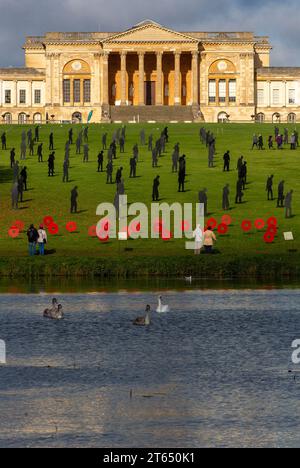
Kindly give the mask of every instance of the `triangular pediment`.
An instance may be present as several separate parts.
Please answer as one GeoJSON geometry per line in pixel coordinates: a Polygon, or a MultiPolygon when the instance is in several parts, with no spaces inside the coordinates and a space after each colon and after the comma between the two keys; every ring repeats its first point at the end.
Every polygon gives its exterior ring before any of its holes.
{"type": "Polygon", "coordinates": [[[159,24],[149,20],[147,20],[122,33],[116,34],[105,39],[102,43],[121,43],[164,42],[168,42],[172,43],[176,42],[181,43],[185,42],[194,43],[198,43],[198,40],[185,34],[171,30],[160,25],[159,24]]]}

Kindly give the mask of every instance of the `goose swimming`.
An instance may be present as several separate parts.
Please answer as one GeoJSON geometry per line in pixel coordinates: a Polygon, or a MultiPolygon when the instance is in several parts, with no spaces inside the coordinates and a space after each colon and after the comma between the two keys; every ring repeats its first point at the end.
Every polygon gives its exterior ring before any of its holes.
{"type": "Polygon", "coordinates": [[[136,318],[133,322],[133,325],[138,326],[149,326],[151,322],[151,316],[150,314],[151,310],[150,305],[147,305],[146,309],[145,313],[146,312],[145,316],[141,316],[136,318]]]}

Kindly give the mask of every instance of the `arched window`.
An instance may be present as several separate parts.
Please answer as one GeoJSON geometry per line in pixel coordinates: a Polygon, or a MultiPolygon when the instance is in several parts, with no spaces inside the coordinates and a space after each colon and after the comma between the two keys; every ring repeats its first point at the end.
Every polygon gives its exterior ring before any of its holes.
{"type": "Polygon", "coordinates": [[[227,113],[225,112],[220,112],[218,115],[218,122],[221,123],[225,123],[229,121],[229,117],[227,113]]]}
{"type": "Polygon", "coordinates": [[[237,95],[237,75],[236,68],[232,62],[226,59],[219,59],[211,64],[209,68],[208,95],[208,100],[210,104],[219,106],[220,105],[227,105],[236,103],[237,95]]]}
{"type": "Polygon", "coordinates": [[[64,66],[63,71],[63,101],[64,105],[83,105],[91,102],[91,71],[90,67],[88,63],[80,59],[76,60],[73,60],[69,62],[64,66]]]}
{"type": "Polygon", "coordinates": [[[294,113],[289,113],[288,116],[288,123],[296,123],[297,119],[296,114],[294,113]]]}
{"type": "Polygon", "coordinates": [[[11,124],[12,122],[12,114],[8,112],[3,115],[3,119],[5,124],[11,124]]]}
{"type": "Polygon", "coordinates": [[[81,123],[82,121],[82,114],[79,112],[75,112],[74,114],[73,112],[72,118],[72,122],[75,123],[81,123]]]}
{"type": "Polygon", "coordinates": [[[33,117],[33,122],[36,124],[38,124],[42,122],[42,115],[39,113],[35,113],[33,117]]]}
{"type": "Polygon", "coordinates": [[[18,116],[18,121],[19,125],[21,125],[26,124],[27,120],[27,115],[24,113],[20,113],[18,116]]]}
{"type": "Polygon", "coordinates": [[[275,123],[281,123],[281,117],[279,113],[274,113],[272,117],[272,122],[275,123]]]}
{"type": "Polygon", "coordinates": [[[265,114],[263,113],[258,113],[256,116],[256,122],[260,123],[264,123],[265,121],[265,114]]]}

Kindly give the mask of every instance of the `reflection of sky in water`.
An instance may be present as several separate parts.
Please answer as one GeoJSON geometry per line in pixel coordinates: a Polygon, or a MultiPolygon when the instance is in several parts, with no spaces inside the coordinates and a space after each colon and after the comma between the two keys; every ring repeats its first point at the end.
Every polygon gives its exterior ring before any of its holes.
{"type": "Polygon", "coordinates": [[[150,328],[136,328],[131,325],[131,320],[142,313],[148,303],[156,310],[157,294],[120,292],[115,294],[57,295],[64,306],[66,318],[63,322],[46,321],[40,315],[50,302],[51,295],[0,295],[0,338],[7,341],[8,365],[0,368],[0,446],[85,446],[128,447],[267,446],[299,446],[299,385],[287,371],[290,367],[291,342],[300,336],[300,290],[260,291],[208,291],[164,292],[164,301],[170,305],[171,312],[164,315],[153,314],[153,322],[150,328]],[[134,394],[130,400],[130,388],[134,394]]]}

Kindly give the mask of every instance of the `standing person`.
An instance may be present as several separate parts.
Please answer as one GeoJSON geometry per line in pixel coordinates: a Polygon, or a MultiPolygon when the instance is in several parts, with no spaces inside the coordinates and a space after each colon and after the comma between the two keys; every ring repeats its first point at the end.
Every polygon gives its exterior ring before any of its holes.
{"type": "Polygon", "coordinates": [[[107,133],[104,133],[102,137],[102,148],[103,150],[107,150],[107,133]]]}
{"type": "Polygon", "coordinates": [[[153,202],[159,201],[159,191],[160,181],[160,177],[159,175],[154,179],[153,183],[152,198],[153,202]]]}
{"type": "Polygon", "coordinates": [[[243,183],[242,179],[239,178],[236,185],[236,194],[235,203],[238,204],[238,203],[240,204],[242,203],[243,193],[243,183]]]}
{"type": "Polygon", "coordinates": [[[112,184],[113,182],[112,178],[113,172],[113,165],[112,161],[109,161],[106,167],[107,179],[106,183],[109,184],[109,183],[112,184]]]}
{"type": "Polygon", "coordinates": [[[272,149],[273,149],[273,137],[271,134],[268,139],[268,146],[269,150],[272,149]]]}
{"type": "Polygon", "coordinates": [[[163,134],[165,138],[166,143],[170,142],[169,141],[169,138],[168,127],[165,127],[163,131],[163,134]]]}
{"type": "Polygon", "coordinates": [[[116,177],[116,184],[118,185],[120,184],[122,179],[122,175],[123,167],[121,167],[117,170],[116,177]]]}
{"type": "Polygon", "coordinates": [[[22,203],[23,202],[23,198],[24,186],[23,178],[20,176],[18,180],[18,201],[22,203]]]}
{"type": "Polygon", "coordinates": [[[216,242],[216,237],[211,227],[210,225],[204,233],[204,243],[205,253],[210,254],[213,252],[213,247],[215,240],[216,242]]]}
{"type": "Polygon", "coordinates": [[[19,172],[20,170],[19,163],[20,162],[16,161],[13,166],[13,176],[14,182],[18,182],[17,181],[19,177],[19,172]]]}
{"type": "Polygon", "coordinates": [[[239,174],[244,161],[243,160],[243,156],[241,156],[238,160],[237,165],[237,170],[239,174]]]}
{"type": "Polygon", "coordinates": [[[89,148],[88,144],[85,144],[84,147],[84,153],[83,162],[88,162],[89,160],[89,148]]]}
{"type": "Polygon", "coordinates": [[[11,148],[13,149],[10,152],[10,163],[11,169],[12,169],[15,163],[15,148],[11,148]]]}
{"type": "Polygon", "coordinates": [[[26,191],[28,190],[27,187],[27,182],[28,176],[27,172],[27,168],[26,166],[21,170],[20,175],[23,181],[24,190],[26,191]]]}
{"type": "Polygon", "coordinates": [[[63,165],[63,183],[65,182],[69,182],[69,161],[66,159],[65,158],[63,165]]]}
{"type": "Polygon", "coordinates": [[[83,134],[85,144],[86,143],[88,143],[88,133],[89,129],[90,128],[86,127],[85,126],[83,134]]]}
{"type": "Polygon", "coordinates": [[[292,202],[293,190],[289,191],[291,192],[288,192],[285,198],[284,204],[285,208],[285,218],[291,218],[292,216],[292,202]]]}
{"type": "Polygon", "coordinates": [[[37,241],[39,250],[39,254],[40,256],[44,256],[45,252],[45,245],[47,242],[47,234],[43,226],[44,225],[40,225],[38,231],[38,237],[37,241]]]}
{"type": "Polygon", "coordinates": [[[150,134],[148,138],[148,151],[152,151],[153,147],[153,134],[150,134]]]}
{"type": "Polygon", "coordinates": [[[35,140],[31,139],[29,145],[29,155],[32,156],[34,155],[34,141],[35,140]]]}
{"type": "Polygon", "coordinates": [[[227,185],[223,188],[222,203],[222,209],[226,211],[230,209],[229,195],[230,194],[229,185],[229,184],[225,184],[227,185]]]}
{"type": "Polygon", "coordinates": [[[137,161],[135,157],[132,157],[130,160],[130,178],[134,178],[136,177],[136,173],[137,161]]]}
{"type": "Polygon", "coordinates": [[[71,127],[68,134],[68,141],[71,146],[73,143],[73,130],[71,127]]]}
{"type": "Polygon", "coordinates": [[[53,178],[54,174],[55,165],[54,167],[55,156],[55,153],[53,152],[49,155],[48,162],[48,177],[52,176],[53,178]]]}
{"type": "Polygon", "coordinates": [[[253,151],[254,147],[258,148],[258,138],[256,134],[253,135],[252,144],[252,149],[253,151]]]}
{"type": "Polygon", "coordinates": [[[277,208],[281,207],[282,209],[284,205],[284,198],[285,200],[284,191],[284,182],[283,180],[279,182],[278,189],[278,193],[277,204],[277,208]]]}
{"type": "Polygon", "coordinates": [[[125,140],[123,136],[121,134],[119,141],[120,153],[124,153],[125,151],[125,140]]]}
{"type": "Polygon", "coordinates": [[[12,207],[13,210],[18,209],[18,201],[19,195],[18,186],[18,182],[14,182],[11,193],[12,207]]]}
{"type": "Polygon", "coordinates": [[[30,256],[34,256],[36,252],[36,244],[39,237],[38,231],[36,229],[32,223],[27,231],[27,235],[29,247],[29,254],[30,256]]]}
{"type": "Polygon", "coordinates": [[[260,134],[258,138],[258,148],[259,150],[263,150],[264,149],[263,136],[260,134]]]}
{"type": "Polygon", "coordinates": [[[271,200],[273,201],[273,181],[274,175],[268,176],[266,185],[267,197],[268,201],[271,200]]]}
{"type": "Polygon", "coordinates": [[[227,171],[228,173],[230,170],[230,152],[229,150],[224,154],[223,158],[224,162],[224,165],[223,172],[227,171]]]}
{"type": "Polygon", "coordinates": [[[291,143],[291,150],[296,150],[296,138],[294,133],[292,133],[291,138],[290,145],[291,143]]]}
{"type": "Polygon", "coordinates": [[[143,128],[140,133],[140,143],[143,147],[144,146],[146,145],[146,136],[145,131],[143,128]]]}
{"type": "Polygon", "coordinates": [[[245,160],[240,170],[239,177],[242,183],[243,190],[245,190],[247,181],[247,163],[245,160]]]}
{"type": "Polygon", "coordinates": [[[76,213],[77,213],[78,207],[77,198],[78,200],[78,188],[76,185],[71,192],[71,211],[70,209],[71,214],[76,213]]]}
{"type": "Polygon", "coordinates": [[[26,140],[22,140],[20,150],[21,148],[20,160],[25,160],[26,158],[26,152],[27,148],[26,144],[26,140]]]}
{"type": "Polygon", "coordinates": [[[214,154],[215,156],[214,146],[211,144],[209,144],[208,155],[208,166],[209,168],[213,168],[214,166],[214,154]]]}
{"type": "Polygon", "coordinates": [[[158,166],[158,155],[157,148],[155,147],[153,147],[152,152],[152,167],[154,168],[158,166]]]}
{"type": "Polygon", "coordinates": [[[103,171],[103,167],[104,153],[102,150],[98,155],[98,172],[100,172],[100,169],[102,173],[103,171]]]}
{"type": "Polygon", "coordinates": [[[39,142],[39,128],[38,124],[35,128],[35,141],[36,143],[39,142]]]}
{"type": "Polygon", "coordinates": [[[278,135],[276,138],[277,148],[278,150],[282,150],[283,148],[283,135],[278,135]]]}
{"type": "Polygon", "coordinates": [[[179,162],[179,166],[178,185],[178,192],[185,191],[184,188],[185,181],[186,175],[186,166],[185,155],[184,155],[180,158],[179,162]]]}
{"type": "Polygon", "coordinates": [[[205,187],[203,190],[199,191],[198,195],[198,199],[199,203],[203,206],[204,209],[202,211],[202,209],[200,210],[202,215],[207,216],[208,212],[208,201],[207,190],[205,187]]]}
{"type": "Polygon", "coordinates": [[[200,255],[201,247],[202,249],[203,239],[203,232],[200,225],[199,223],[193,233],[193,237],[195,238],[195,255],[200,255]]]}
{"type": "Polygon", "coordinates": [[[136,160],[136,162],[138,162],[139,156],[139,149],[137,144],[135,144],[133,148],[133,156],[136,160]]]}
{"type": "Polygon", "coordinates": [[[38,145],[37,152],[38,158],[38,162],[41,163],[43,162],[43,143],[41,143],[38,145]]]}
{"type": "Polygon", "coordinates": [[[54,135],[52,131],[49,136],[49,150],[52,151],[54,150],[54,135]]]}
{"type": "Polygon", "coordinates": [[[81,140],[79,136],[78,136],[76,140],[76,154],[81,154],[81,140]]]}
{"type": "Polygon", "coordinates": [[[172,155],[172,170],[173,174],[174,172],[178,172],[178,154],[175,150],[172,155]]]}
{"type": "Polygon", "coordinates": [[[7,148],[7,143],[6,134],[4,131],[1,136],[2,150],[6,150],[7,148]]]}

